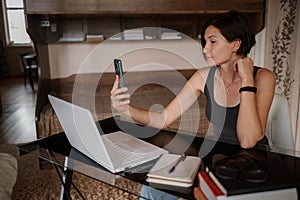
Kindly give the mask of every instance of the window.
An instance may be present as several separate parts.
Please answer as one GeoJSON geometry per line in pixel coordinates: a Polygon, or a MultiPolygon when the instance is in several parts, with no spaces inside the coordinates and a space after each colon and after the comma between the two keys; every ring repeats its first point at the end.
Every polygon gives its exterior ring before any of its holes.
{"type": "Polygon", "coordinates": [[[6,19],[6,24],[7,30],[6,28],[7,34],[7,39],[8,43],[15,45],[28,44],[32,43],[31,42],[30,38],[26,31],[25,20],[24,9],[23,0],[5,0],[4,3],[4,10],[5,10],[4,14],[6,15],[4,19],[6,19]]]}

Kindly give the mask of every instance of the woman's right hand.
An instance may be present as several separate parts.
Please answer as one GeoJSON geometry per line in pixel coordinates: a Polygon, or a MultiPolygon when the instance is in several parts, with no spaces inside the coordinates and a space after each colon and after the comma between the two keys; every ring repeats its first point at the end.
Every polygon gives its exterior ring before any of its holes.
{"type": "Polygon", "coordinates": [[[126,114],[129,115],[129,113],[130,95],[128,92],[128,87],[118,88],[119,81],[119,77],[117,74],[111,91],[111,97],[110,95],[111,100],[111,104],[114,109],[118,112],[122,114],[126,114]]]}

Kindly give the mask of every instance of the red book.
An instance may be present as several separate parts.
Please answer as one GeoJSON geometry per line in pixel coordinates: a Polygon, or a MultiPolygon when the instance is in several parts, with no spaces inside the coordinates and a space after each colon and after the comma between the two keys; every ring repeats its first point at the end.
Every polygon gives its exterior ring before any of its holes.
{"type": "Polygon", "coordinates": [[[217,197],[225,195],[214,182],[210,177],[207,172],[201,171],[202,172],[198,172],[199,186],[200,189],[203,193],[207,199],[217,199],[217,197]]]}
{"type": "Polygon", "coordinates": [[[289,188],[281,189],[266,191],[250,193],[239,194],[237,195],[232,195],[228,196],[224,194],[220,188],[213,179],[208,172],[198,172],[199,186],[200,191],[199,192],[198,196],[200,195],[202,199],[213,200],[243,200],[264,199],[298,199],[297,189],[295,187],[293,188],[289,188]]]}

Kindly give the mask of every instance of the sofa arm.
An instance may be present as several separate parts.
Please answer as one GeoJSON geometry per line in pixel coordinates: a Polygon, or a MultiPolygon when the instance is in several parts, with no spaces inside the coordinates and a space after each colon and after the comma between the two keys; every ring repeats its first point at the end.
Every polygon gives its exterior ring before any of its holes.
{"type": "Polygon", "coordinates": [[[17,177],[18,166],[17,163],[17,159],[13,156],[7,153],[0,153],[0,175],[1,179],[0,184],[0,199],[3,200],[10,200],[14,185],[15,185],[17,177]]]}

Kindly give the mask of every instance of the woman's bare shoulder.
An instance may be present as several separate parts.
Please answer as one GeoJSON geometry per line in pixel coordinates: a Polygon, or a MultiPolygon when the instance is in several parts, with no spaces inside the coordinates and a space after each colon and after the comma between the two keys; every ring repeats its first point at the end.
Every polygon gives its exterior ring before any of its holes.
{"type": "Polygon", "coordinates": [[[203,92],[205,83],[210,69],[212,67],[202,67],[204,68],[197,69],[197,70],[191,78],[189,82],[190,82],[190,84],[199,89],[200,89],[201,92],[203,92]]]}
{"type": "Polygon", "coordinates": [[[266,68],[261,68],[257,73],[256,77],[255,78],[256,86],[266,91],[273,91],[275,87],[276,81],[274,74],[272,71],[266,68]],[[272,88],[272,90],[269,89],[272,88]]]}
{"type": "Polygon", "coordinates": [[[269,69],[261,67],[258,71],[257,74],[256,79],[258,79],[267,80],[265,79],[275,80],[275,77],[273,72],[269,69]]]}
{"type": "Polygon", "coordinates": [[[199,68],[196,72],[197,73],[203,77],[205,77],[205,80],[207,76],[211,68],[212,67],[201,67],[203,68],[199,68]]]}

